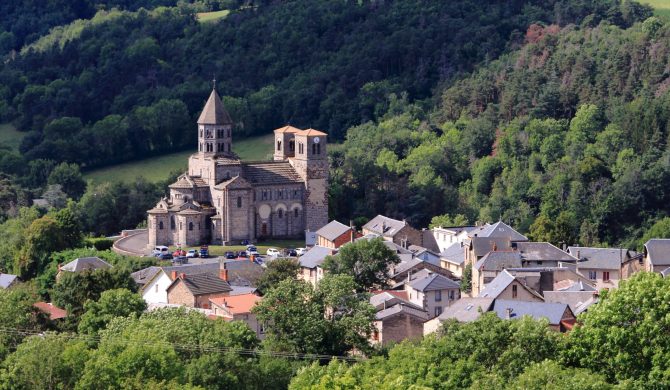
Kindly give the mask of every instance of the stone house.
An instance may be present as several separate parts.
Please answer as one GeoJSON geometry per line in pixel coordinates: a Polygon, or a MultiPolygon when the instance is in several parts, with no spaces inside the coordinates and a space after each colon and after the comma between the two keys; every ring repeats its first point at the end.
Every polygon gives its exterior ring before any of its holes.
{"type": "Polygon", "coordinates": [[[210,306],[215,316],[219,316],[228,320],[243,321],[255,332],[258,339],[263,340],[265,337],[265,330],[263,325],[258,321],[256,316],[252,311],[253,307],[263,299],[255,294],[243,294],[233,296],[210,298],[210,306]]]}
{"type": "Polygon", "coordinates": [[[660,273],[670,267],[670,239],[651,239],[644,244],[644,270],[651,272],[656,272],[660,273]]]}
{"type": "Polygon", "coordinates": [[[223,278],[208,274],[187,275],[182,272],[172,283],[167,289],[167,296],[168,304],[177,304],[190,307],[206,309],[210,309],[210,299],[220,297],[228,296],[232,290],[231,286],[223,278]]]}
{"type": "Polygon", "coordinates": [[[301,279],[310,283],[314,286],[324,277],[324,271],[321,265],[328,255],[335,255],[338,250],[319,246],[314,246],[307,251],[306,253],[299,257],[300,270],[298,274],[298,279],[301,279]]]}
{"type": "Polygon", "coordinates": [[[579,259],[579,261],[576,265],[576,270],[590,280],[594,282],[597,289],[614,288],[618,287],[618,283],[622,278],[622,269],[626,263],[630,262],[631,258],[629,250],[621,248],[604,248],[582,247],[570,246],[567,252],[579,259]]]}
{"type": "Polygon", "coordinates": [[[423,241],[423,233],[420,231],[412,227],[405,221],[396,220],[382,215],[377,215],[362,227],[362,231],[363,235],[374,234],[380,236],[385,240],[390,241],[404,248],[408,248],[411,245],[422,245],[423,241]]]}
{"type": "Polygon", "coordinates": [[[491,310],[494,300],[493,298],[487,298],[478,297],[474,298],[462,298],[456,301],[445,309],[442,314],[424,323],[424,335],[427,335],[436,331],[440,328],[443,322],[452,319],[462,323],[467,323],[477,320],[482,314],[491,310]]]}
{"type": "Polygon", "coordinates": [[[420,339],[423,335],[423,323],[428,320],[428,313],[415,305],[402,302],[376,312],[374,324],[374,330],[370,340],[372,344],[388,345],[390,343],[397,343],[407,339],[414,340],[420,339]]]}
{"type": "Polygon", "coordinates": [[[336,249],[347,243],[354,241],[362,235],[356,231],[353,227],[345,225],[335,220],[334,220],[316,231],[316,245],[327,248],[336,249]]]}
{"type": "Polygon", "coordinates": [[[563,303],[532,302],[516,300],[496,299],[493,305],[493,311],[497,314],[499,318],[506,320],[513,320],[522,318],[524,316],[529,316],[537,320],[546,319],[550,328],[554,330],[564,332],[573,328],[576,319],[574,314],[568,305],[563,303]]]}
{"type": "Polygon", "coordinates": [[[472,269],[472,294],[475,295],[479,294],[487,284],[494,280],[503,270],[510,268],[518,268],[522,266],[521,257],[520,253],[516,251],[511,251],[492,251],[488,253],[475,263],[472,269]]]}
{"type": "Polygon", "coordinates": [[[101,259],[97,257],[86,257],[82,258],[78,258],[64,265],[58,265],[58,272],[56,276],[57,281],[59,279],[63,272],[69,272],[78,273],[86,271],[93,271],[101,269],[108,269],[113,267],[112,265],[101,259]]]}
{"type": "Polygon", "coordinates": [[[440,252],[440,261],[441,267],[448,270],[453,273],[453,275],[459,278],[462,277],[465,267],[465,262],[467,254],[467,246],[465,246],[463,242],[455,242],[440,252]]]}
{"type": "Polygon", "coordinates": [[[254,240],[261,238],[303,237],[306,230],[314,231],[327,223],[328,211],[328,167],[326,134],[314,129],[302,130],[289,126],[274,130],[276,142],[273,161],[243,162],[232,150],[232,134],[233,122],[215,90],[213,90],[198,120],[198,151],[189,157],[188,170],[169,186],[170,194],[168,198],[161,199],[154,208],[148,211],[149,248],[158,245],[181,245],[192,246],[206,243],[225,244],[242,240],[254,240]]]}
{"type": "Polygon", "coordinates": [[[506,270],[503,270],[500,274],[487,285],[476,297],[484,297],[498,299],[530,301],[536,301],[541,302],[545,300],[540,294],[526,285],[523,280],[516,277],[506,270]]]}
{"type": "Polygon", "coordinates": [[[405,290],[408,294],[410,302],[424,309],[430,318],[437,317],[449,306],[455,301],[460,299],[460,284],[439,274],[429,273],[427,276],[413,280],[405,284],[405,290]]]}

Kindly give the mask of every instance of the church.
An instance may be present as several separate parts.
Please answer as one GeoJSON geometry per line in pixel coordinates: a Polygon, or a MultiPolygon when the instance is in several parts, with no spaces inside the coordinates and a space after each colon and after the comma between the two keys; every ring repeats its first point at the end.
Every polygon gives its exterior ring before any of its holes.
{"type": "Polygon", "coordinates": [[[328,202],[327,193],[329,173],[328,169],[326,133],[313,129],[302,130],[291,126],[287,126],[274,130],[274,159],[266,161],[242,161],[233,151],[233,123],[214,87],[197,122],[198,141],[197,152],[189,157],[188,170],[169,186],[169,197],[162,198],[148,213],[149,248],[158,245],[195,246],[205,244],[225,245],[238,244],[243,240],[255,241],[264,239],[304,237],[305,231],[315,231],[328,223],[328,202]]]}

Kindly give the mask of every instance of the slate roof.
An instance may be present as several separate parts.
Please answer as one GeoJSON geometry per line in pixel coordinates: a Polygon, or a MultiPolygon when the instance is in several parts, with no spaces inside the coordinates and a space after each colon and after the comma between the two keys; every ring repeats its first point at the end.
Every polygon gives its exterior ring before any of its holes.
{"type": "Polygon", "coordinates": [[[205,263],[195,264],[187,264],[171,266],[163,267],[162,268],[169,277],[172,271],[176,271],[178,273],[183,273],[187,275],[205,274],[208,273],[214,275],[218,275],[220,267],[218,259],[201,259],[204,260],[211,260],[205,263]]]}
{"type": "Polygon", "coordinates": [[[433,273],[427,277],[421,279],[415,280],[410,282],[410,286],[415,290],[424,292],[429,291],[449,289],[459,289],[460,287],[459,283],[456,282],[441,275],[433,273]]]}
{"type": "Polygon", "coordinates": [[[557,288],[556,291],[564,291],[568,292],[581,291],[587,291],[594,292],[598,290],[594,287],[580,280],[581,281],[575,281],[568,285],[569,286],[557,288]]]}
{"type": "Polygon", "coordinates": [[[218,184],[214,186],[215,189],[234,188],[252,188],[249,182],[243,178],[239,176],[235,176],[218,184]]]}
{"type": "Polygon", "coordinates": [[[14,282],[18,280],[16,275],[0,273],[0,288],[4,289],[10,287],[14,282]]]}
{"type": "Polygon", "coordinates": [[[507,311],[508,307],[512,310],[510,319],[519,319],[526,315],[530,316],[536,319],[546,318],[550,325],[559,325],[566,310],[569,310],[569,306],[564,303],[532,302],[515,300],[503,300],[499,299],[494,302],[493,311],[495,311],[499,318],[506,319],[507,311]]]}
{"type": "Polygon", "coordinates": [[[161,268],[156,266],[151,266],[144,269],[134,272],[130,274],[131,278],[135,281],[135,283],[140,285],[144,285],[156,276],[161,270],[161,268]]]}
{"type": "Polygon", "coordinates": [[[471,243],[475,256],[478,257],[483,256],[489,252],[494,250],[494,245],[497,251],[505,251],[511,249],[511,243],[508,238],[486,237],[474,237],[471,239],[471,243]]]}
{"type": "Polygon", "coordinates": [[[477,320],[481,314],[490,311],[494,298],[482,297],[478,297],[476,298],[462,298],[456,301],[452,304],[444,309],[443,313],[438,317],[441,322],[450,319],[455,319],[459,322],[471,322],[477,320]]]}
{"type": "Polygon", "coordinates": [[[380,291],[375,294],[371,296],[369,302],[373,306],[378,310],[384,310],[385,307],[389,308],[399,303],[404,304],[419,310],[423,310],[423,308],[410,302],[408,298],[408,294],[407,291],[386,290],[384,291],[380,291]]]}
{"type": "Polygon", "coordinates": [[[417,309],[414,305],[411,306],[403,303],[399,303],[388,308],[380,311],[376,313],[375,318],[377,320],[383,320],[396,315],[401,314],[408,314],[423,320],[424,321],[428,320],[428,314],[425,310],[421,309],[417,309]]]}
{"type": "Polygon", "coordinates": [[[602,269],[620,269],[621,265],[628,257],[628,250],[620,248],[606,248],[578,247],[572,246],[568,248],[568,252],[580,260],[585,259],[576,264],[581,268],[602,269]]]}
{"type": "Polygon", "coordinates": [[[363,228],[364,229],[374,232],[387,237],[392,237],[408,224],[404,221],[401,221],[386,217],[382,215],[378,215],[364,225],[363,228]]]}
{"type": "Polygon", "coordinates": [[[592,297],[585,301],[578,304],[577,305],[574,311],[574,315],[576,316],[586,311],[590,308],[590,306],[599,302],[599,297],[595,296],[592,296],[592,297]]]}
{"type": "Polygon", "coordinates": [[[269,161],[267,162],[248,162],[242,164],[242,175],[249,183],[254,184],[272,185],[275,184],[292,184],[304,182],[302,179],[288,161],[269,161]]]}
{"type": "Polygon", "coordinates": [[[234,124],[230,116],[226,110],[218,94],[215,89],[213,89],[198,119],[197,124],[204,124],[216,125],[229,124],[234,124]]]}
{"type": "Polygon", "coordinates": [[[470,237],[475,237],[475,234],[477,237],[498,238],[506,238],[511,241],[526,241],[529,239],[527,237],[521,234],[508,225],[500,221],[493,224],[488,224],[483,226],[478,229],[472,230],[468,233],[470,237]]]}
{"type": "Polygon", "coordinates": [[[456,235],[464,231],[468,233],[472,231],[477,230],[480,228],[476,226],[439,226],[434,228],[434,229],[445,230],[450,232],[456,235]]]}
{"type": "Polygon", "coordinates": [[[183,278],[179,277],[168,287],[168,291],[179,282],[184,283],[184,285],[194,296],[201,295],[219,293],[230,292],[232,289],[228,282],[221,279],[217,276],[209,274],[197,274],[193,275],[187,275],[183,278]]]}
{"type": "Polygon", "coordinates": [[[552,261],[573,262],[577,262],[577,259],[573,256],[567,253],[547,242],[518,242],[513,245],[521,254],[523,261],[552,261]]]}
{"type": "Polygon", "coordinates": [[[299,257],[299,262],[301,267],[311,269],[321,265],[327,256],[333,254],[333,249],[328,248],[319,246],[315,246],[310,248],[306,253],[299,257]]]}
{"type": "Polygon", "coordinates": [[[254,287],[240,286],[235,286],[231,285],[232,290],[229,293],[230,297],[231,296],[246,294],[255,294],[258,290],[254,287]]]}
{"type": "Polygon", "coordinates": [[[475,268],[479,270],[495,271],[499,271],[504,269],[521,267],[522,266],[520,253],[516,251],[496,251],[488,253],[475,263],[475,268]]]}
{"type": "Polygon", "coordinates": [[[258,281],[265,271],[265,268],[254,262],[246,260],[235,260],[231,259],[229,260],[225,260],[221,263],[222,269],[228,270],[228,281],[231,286],[236,286],[253,287],[257,285],[258,281]]]}
{"type": "Polygon", "coordinates": [[[424,262],[422,259],[411,257],[410,259],[399,262],[401,263],[396,264],[393,270],[395,275],[405,272],[410,269],[424,262]]]}
{"type": "MultiPolygon", "coordinates": [[[[499,274],[488,284],[479,293],[478,297],[485,297],[496,298],[517,278],[506,270],[504,270],[499,274]]],[[[524,283],[520,283],[522,286],[524,288],[532,294],[542,299],[544,299],[538,293],[531,289],[527,287],[524,283]]]]}
{"type": "Polygon", "coordinates": [[[463,264],[465,261],[465,251],[461,243],[455,243],[450,246],[446,248],[440,253],[440,257],[451,263],[459,265],[463,264]]]}
{"type": "Polygon", "coordinates": [[[670,266],[670,239],[651,239],[644,244],[645,248],[650,260],[651,264],[655,266],[666,265],[670,266]]]}
{"type": "Polygon", "coordinates": [[[317,230],[316,234],[326,239],[326,240],[333,241],[350,230],[350,227],[339,222],[335,220],[333,220],[326,225],[317,230]]]}
{"type": "Polygon", "coordinates": [[[87,270],[105,269],[112,268],[112,265],[101,259],[97,257],[85,257],[83,258],[78,258],[64,265],[60,268],[62,271],[75,272],[81,272],[87,270]]]}

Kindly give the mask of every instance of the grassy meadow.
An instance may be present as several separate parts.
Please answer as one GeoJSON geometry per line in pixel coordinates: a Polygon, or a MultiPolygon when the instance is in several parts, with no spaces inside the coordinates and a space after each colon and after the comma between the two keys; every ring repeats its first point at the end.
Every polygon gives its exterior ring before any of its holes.
{"type": "Polygon", "coordinates": [[[20,144],[25,134],[16,130],[14,126],[8,123],[3,123],[5,124],[0,124],[0,146],[7,146],[14,150],[18,150],[20,144]]]}
{"type": "Polygon", "coordinates": [[[665,17],[670,18],[670,0],[645,0],[641,2],[651,5],[655,10],[655,14],[661,16],[665,17]]]}
{"type": "MultiPolygon", "coordinates": [[[[132,181],[139,177],[143,177],[152,182],[163,180],[173,171],[185,171],[188,164],[188,158],[195,150],[188,150],[136,161],[129,162],[93,170],[84,173],[84,180],[89,180],[96,184],[104,182],[127,182],[132,181]]],[[[273,134],[233,141],[233,150],[244,160],[267,160],[271,158],[273,141],[273,134]]]]}
{"type": "Polygon", "coordinates": [[[222,18],[224,18],[231,12],[228,10],[223,10],[219,11],[209,12],[197,13],[197,15],[198,21],[203,22],[209,22],[218,20],[222,18]]]}

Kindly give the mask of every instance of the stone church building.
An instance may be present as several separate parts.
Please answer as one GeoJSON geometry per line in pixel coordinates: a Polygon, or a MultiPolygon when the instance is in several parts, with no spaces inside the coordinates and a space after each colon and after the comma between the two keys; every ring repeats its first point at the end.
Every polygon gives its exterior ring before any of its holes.
{"type": "Polygon", "coordinates": [[[216,91],[213,90],[198,120],[198,151],[189,157],[188,170],[169,186],[169,196],[162,199],[148,213],[149,246],[162,245],[176,245],[191,246],[209,243],[218,245],[237,244],[242,240],[254,240],[268,238],[294,238],[303,237],[306,230],[315,231],[328,223],[328,165],[325,133],[313,129],[303,130],[290,126],[275,130],[274,161],[241,161],[232,150],[233,123],[216,91]]]}

